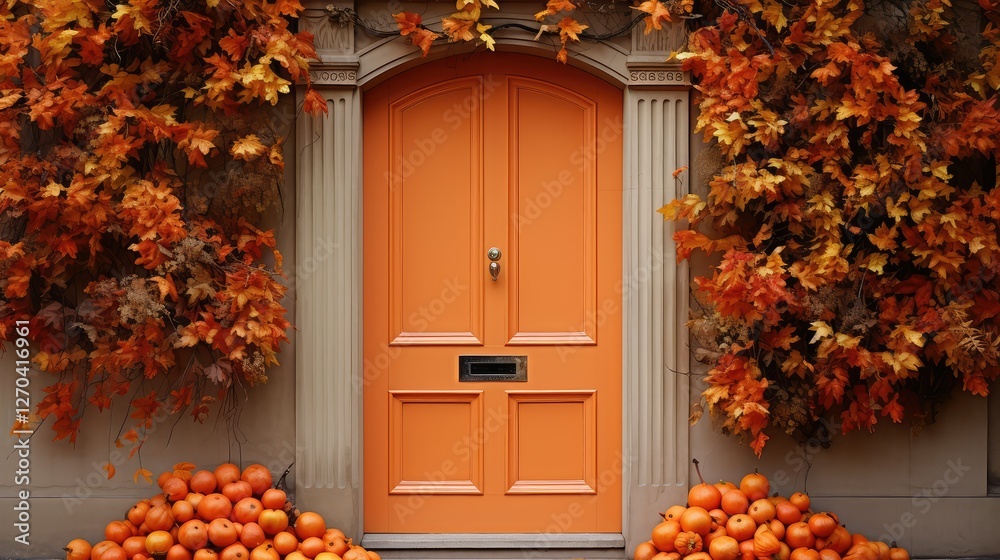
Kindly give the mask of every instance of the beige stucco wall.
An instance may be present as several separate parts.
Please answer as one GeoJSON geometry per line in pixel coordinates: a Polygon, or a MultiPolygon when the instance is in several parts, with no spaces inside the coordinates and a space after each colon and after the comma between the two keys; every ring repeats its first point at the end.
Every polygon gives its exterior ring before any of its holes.
{"type": "MultiPolygon", "coordinates": [[[[0,558],[66,558],[61,548],[72,538],[83,537],[94,543],[103,539],[104,525],[113,519],[121,519],[136,500],[157,494],[158,487],[132,481],[132,475],[139,466],[139,460],[126,458],[130,448],[116,449],[113,442],[126,412],[124,403],[119,403],[114,414],[99,415],[91,409],[74,448],[64,441],[52,442],[53,431],[46,424],[30,442],[30,484],[15,484],[18,456],[11,452],[17,440],[7,436],[0,448],[0,558]],[[30,546],[14,543],[17,493],[26,488],[30,493],[30,546]],[[108,481],[102,466],[107,462],[116,465],[117,475],[108,481]]],[[[175,423],[175,416],[158,423],[141,452],[142,465],[157,475],[180,461],[194,462],[199,468],[211,468],[228,461],[246,465],[259,461],[278,475],[295,459],[295,417],[294,413],[295,365],[293,348],[296,332],[288,332],[289,343],[282,346],[279,366],[268,372],[269,383],[251,389],[239,420],[233,418],[233,431],[227,428],[228,419],[219,419],[217,407],[205,424],[197,424],[187,415],[175,423]]],[[[277,121],[289,136],[284,148],[286,183],[282,191],[284,216],[273,215],[270,226],[277,229],[278,249],[282,252],[289,285],[294,285],[296,270],[294,235],[295,229],[294,166],[295,154],[293,113],[290,101],[279,108],[277,121]]],[[[7,431],[14,416],[14,354],[9,350],[0,360],[0,423],[7,431]]],[[[32,401],[36,403],[44,397],[42,389],[52,378],[46,374],[34,373],[31,378],[32,401]]],[[[289,310],[288,318],[294,323],[294,290],[290,290],[283,303],[289,310]]]]}

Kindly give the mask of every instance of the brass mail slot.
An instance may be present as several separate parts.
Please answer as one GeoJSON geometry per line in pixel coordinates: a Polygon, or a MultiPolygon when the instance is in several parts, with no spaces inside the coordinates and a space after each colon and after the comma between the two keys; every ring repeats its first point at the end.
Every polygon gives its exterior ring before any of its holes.
{"type": "Polygon", "coordinates": [[[488,382],[492,381],[523,382],[527,381],[527,356],[489,355],[468,355],[459,357],[459,382],[488,382]]]}

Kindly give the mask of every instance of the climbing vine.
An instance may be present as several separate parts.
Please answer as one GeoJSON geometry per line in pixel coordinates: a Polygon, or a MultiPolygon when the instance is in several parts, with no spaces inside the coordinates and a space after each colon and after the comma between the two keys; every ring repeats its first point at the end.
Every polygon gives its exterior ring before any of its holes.
{"type": "Polygon", "coordinates": [[[128,405],[128,421],[113,439],[137,453],[157,417],[185,413],[202,422],[218,399],[234,407],[241,390],[265,382],[289,327],[283,304],[282,261],[273,232],[260,226],[278,204],[284,164],[282,146],[292,121],[281,122],[279,100],[303,83],[306,112],[326,111],[322,97],[309,87],[308,60],[315,57],[311,34],[294,31],[295,18],[303,9],[297,0],[209,0],[129,1],[9,0],[0,7],[0,340],[13,340],[16,326],[27,326],[33,365],[50,379],[31,415],[20,414],[14,429],[35,429],[47,423],[57,440],[75,442],[87,409],[106,410],[122,397],[128,405]]]}
{"type": "Polygon", "coordinates": [[[674,234],[679,261],[700,249],[719,259],[709,275],[693,279],[699,308],[690,326],[701,346],[697,356],[710,365],[703,399],[721,431],[742,435],[759,456],[773,431],[826,442],[831,431],[874,430],[880,419],[919,427],[930,421],[954,385],[981,397],[1000,373],[1000,262],[998,162],[999,13],[996,1],[981,0],[977,6],[941,0],[899,2],[742,0],[707,7],[705,24],[691,33],[687,51],[679,55],[696,82],[700,100],[696,127],[710,147],[697,166],[707,180],[704,194],[690,194],[660,209],[667,219],[687,220],[692,226],[674,234]]]}

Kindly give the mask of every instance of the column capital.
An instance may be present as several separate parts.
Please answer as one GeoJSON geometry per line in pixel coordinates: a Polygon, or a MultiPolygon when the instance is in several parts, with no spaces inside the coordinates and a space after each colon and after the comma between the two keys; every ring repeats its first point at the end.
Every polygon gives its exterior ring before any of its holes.
{"type": "Polygon", "coordinates": [[[687,88],[691,85],[689,73],[683,71],[679,61],[671,60],[671,53],[684,50],[687,38],[682,21],[666,25],[662,30],[646,33],[645,26],[636,26],[632,31],[632,50],[627,59],[626,64],[629,74],[628,86],[631,88],[654,87],[661,90],[665,87],[687,88]]]}

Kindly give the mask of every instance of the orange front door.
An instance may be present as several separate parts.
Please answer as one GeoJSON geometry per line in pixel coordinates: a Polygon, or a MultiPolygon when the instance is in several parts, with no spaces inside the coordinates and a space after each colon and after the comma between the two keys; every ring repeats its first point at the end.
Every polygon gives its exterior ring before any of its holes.
{"type": "Polygon", "coordinates": [[[366,532],[616,532],[621,530],[621,329],[622,99],[620,90],[597,78],[549,60],[522,55],[488,53],[442,60],[410,70],[375,87],[364,96],[364,524],[366,532]],[[461,381],[460,363],[469,379],[461,381]]]}

